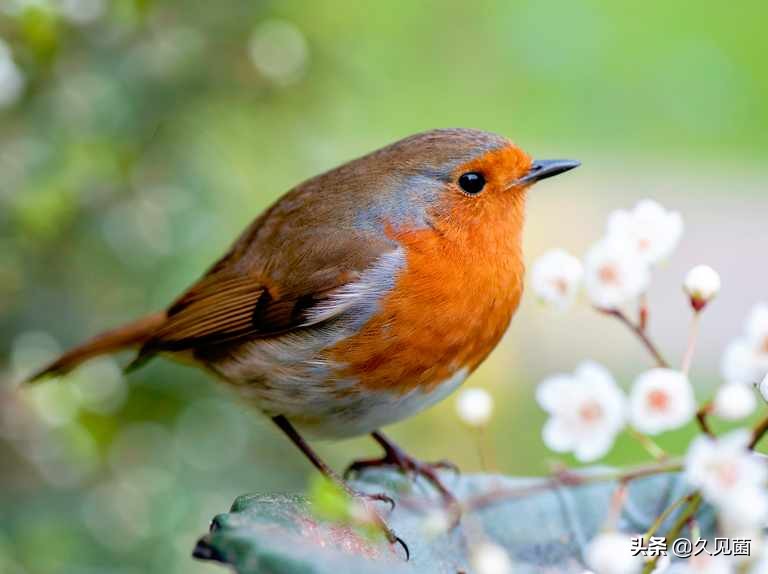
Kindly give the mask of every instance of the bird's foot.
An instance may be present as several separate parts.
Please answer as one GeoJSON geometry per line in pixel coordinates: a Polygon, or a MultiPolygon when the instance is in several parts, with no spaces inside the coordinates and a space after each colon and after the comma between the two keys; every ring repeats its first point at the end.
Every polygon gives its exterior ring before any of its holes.
{"type": "Polygon", "coordinates": [[[453,516],[453,525],[458,524],[460,517],[460,507],[457,499],[445,485],[439,475],[437,470],[449,470],[458,473],[458,469],[455,464],[445,461],[440,461],[433,463],[427,463],[419,460],[409,455],[396,445],[377,432],[374,437],[384,449],[385,455],[379,458],[354,461],[346,470],[343,477],[347,478],[365,469],[385,466],[397,468],[410,477],[421,476],[431,483],[435,489],[439,492],[444,503],[453,516]]]}
{"type": "Polygon", "coordinates": [[[401,538],[397,536],[373,505],[372,501],[381,501],[386,502],[394,509],[395,501],[389,496],[382,493],[369,494],[356,491],[344,480],[340,477],[320,458],[286,418],[281,415],[272,418],[275,423],[326,478],[340,487],[351,497],[358,500],[365,510],[367,515],[367,519],[381,531],[391,545],[400,545],[404,552],[406,562],[410,557],[410,552],[408,546],[401,538]]]}

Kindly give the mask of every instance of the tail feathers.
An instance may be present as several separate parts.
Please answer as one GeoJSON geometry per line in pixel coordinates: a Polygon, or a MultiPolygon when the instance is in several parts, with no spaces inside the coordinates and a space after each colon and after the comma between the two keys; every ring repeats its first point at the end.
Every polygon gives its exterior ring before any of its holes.
{"type": "Polygon", "coordinates": [[[113,330],[100,334],[81,345],[65,353],[53,362],[27,379],[29,383],[39,381],[46,378],[65,374],[84,362],[97,356],[113,353],[131,347],[138,346],[148,339],[151,335],[166,319],[166,312],[159,312],[141,318],[133,322],[113,330]]]}

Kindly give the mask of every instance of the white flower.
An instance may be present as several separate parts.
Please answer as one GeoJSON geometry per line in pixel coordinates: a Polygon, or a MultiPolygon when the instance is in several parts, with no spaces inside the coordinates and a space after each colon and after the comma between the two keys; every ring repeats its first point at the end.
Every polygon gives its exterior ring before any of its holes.
{"type": "Polygon", "coordinates": [[[721,286],[721,281],[720,276],[712,267],[705,265],[698,265],[690,270],[687,274],[684,281],[684,290],[688,294],[695,309],[700,310],[719,293],[721,286]]]}
{"type": "Polygon", "coordinates": [[[583,268],[580,260],[561,249],[554,249],[547,252],[536,261],[532,269],[532,288],[538,298],[560,310],[565,310],[573,303],[580,285],[583,274],[583,268]]]}
{"type": "Polygon", "coordinates": [[[469,426],[478,427],[484,426],[489,421],[493,411],[493,400],[491,396],[486,390],[476,388],[462,390],[458,395],[456,402],[456,410],[460,419],[469,426]]]}
{"type": "Polygon", "coordinates": [[[768,374],[768,303],[759,303],[753,307],[748,318],[746,328],[746,334],[733,341],[726,347],[721,366],[724,378],[729,382],[758,383],[768,374]]]}
{"type": "Polygon", "coordinates": [[[683,233],[683,221],[679,212],[668,211],[658,203],[649,199],[638,202],[632,211],[618,210],[610,214],[607,227],[607,233],[609,237],[620,238],[630,243],[637,254],[650,264],[655,263],[668,257],[678,244],[683,233]]]}
{"type": "Polygon", "coordinates": [[[739,489],[732,491],[723,502],[718,505],[720,526],[726,532],[734,537],[746,536],[763,529],[768,518],[768,495],[764,488],[752,485],[747,485],[739,489]]]}
{"type": "Polygon", "coordinates": [[[16,65],[12,57],[10,49],[4,41],[0,38],[0,108],[8,107],[17,101],[23,92],[25,84],[25,79],[23,74],[16,65]]]}
{"type": "Polygon", "coordinates": [[[538,386],[536,396],[538,403],[551,416],[543,428],[543,439],[547,447],[557,452],[573,452],[577,459],[583,462],[595,460],[607,453],[614,441],[615,437],[625,425],[626,413],[626,399],[609,372],[601,365],[590,361],[580,364],[573,375],[556,375],[545,380],[538,386]]]}
{"type": "Polygon", "coordinates": [[[768,468],[748,448],[751,437],[750,432],[740,428],[716,439],[706,436],[699,436],[692,443],[686,456],[685,473],[687,481],[692,485],[700,489],[707,500],[718,506],[726,507],[731,499],[742,490],[750,490],[763,485],[768,477],[768,468]]]}
{"type": "Polygon", "coordinates": [[[740,337],[728,344],[723,354],[721,365],[722,374],[726,381],[741,383],[758,383],[768,372],[768,352],[763,352],[756,348],[744,337],[740,337]]]}
{"type": "Polygon", "coordinates": [[[696,407],[693,390],[688,379],[682,372],[670,369],[656,368],[645,372],[636,378],[630,393],[630,419],[633,426],[639,431],[653,435],[683,426],[691,420],[695,413],[696,407]]]}
{"type": "Polygon", "coordinates": [[[730,420],[737,420],[742,419],[750,415],[755,409],[757,405],[757,401],[753,389],[748,385],[741,383],[726,383],[719,388],[716,394],[713,405],[713,411],[715,415],[723,419],[730,420]]]}
{"type": "Polygon", "coordinates": [[[605,238],[594,245],[585,256],[585,273],[584,280],[587,293],[592,303],[600,309],[615,309],[640,295],[648,288],[650,281],[650,273],[647,265],[625,241],[605,238]]]}
{"type": "Polygon", "coordinates": [[[768,402],[768,375],[766,375],[758,385],[758,389],[761,395],[766,402],[768,402]]]}
{"type": "Polygon", "coordinates": [[[616,532],[601,533],[588,544],[585,557],[587,565],[595,574],[638,574],[643,566],[643,556],[632,556],[632,537],[616,532]]]}
{"type": "Polygon", "coordinates": [[[483,542],[471,548],[470,554],[470,558],[473,569],[477,574],[512,574],[513,570],[513,566],[510,558],[506,551],[500,546],[496,544],[488,542],[483,542]]]}

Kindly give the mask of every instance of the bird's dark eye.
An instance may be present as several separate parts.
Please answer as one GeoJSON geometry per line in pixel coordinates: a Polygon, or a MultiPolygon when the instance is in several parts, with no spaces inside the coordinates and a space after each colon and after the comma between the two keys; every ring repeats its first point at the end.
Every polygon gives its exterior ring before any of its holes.
{"type": "Polygon", "coordinates": [[[474,195],[480,193],[483,189],[486,183],[483,174],[476,172],[468,172],[460,175],[458,182],[462,190],[468,194],[474,195]]]}

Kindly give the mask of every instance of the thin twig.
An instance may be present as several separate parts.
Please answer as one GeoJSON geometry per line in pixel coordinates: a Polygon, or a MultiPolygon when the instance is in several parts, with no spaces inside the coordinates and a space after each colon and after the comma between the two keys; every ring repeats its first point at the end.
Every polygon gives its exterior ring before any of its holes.
{"type": "Polygon", "coordinates": [[[754,449],[763,436],[768,432],[768,416],[759,422],[753,429],[752,438],[749,444],[749,449],[754,449]]]}
{"type": "Polygon", "coordinates": [[[489,437],[485,427],[481,427],[477,429],[475,438],[478,455],[481,467],[484,472],[498,472],[498,467],[496,463],[496,457],[492,445],[489,444],[489,437]]]}
{"type": "Polygon", "coordinates": [[[655,534],[664,523],[671,515],[671,514],[681,506],[691,501],[694,495],[695,494],[686,494],[678,499],[664,510],[656,519],[651,526],[643,535],[644,544],[647,544],[648,539],[655,534]]]}
{"type": "Polygon", "coordinates": [[[617,530],[622,510],[628,494],[628,482],[620,480],[618,485],[611,499],[607,521],[607,530],[617,530]]]}
{"type": "Polygon", "coordinates": [[[647,293],[643,293],[640,297],[639,303],[638,316],[638,326],[640,330],[644,332],[647,327],[649,311],[647,293]]]}
{"type": "MultiPolygon", "coordinates": [[[[696,492],[692,494],[687,506],[667,533],[664,538],[669,542],[671,540],[676,540],[678,536],[688,522],[695,514],[698,510],[702,502],[702,498],[700,493],[696,492]]],[[[642,574],[649,574],[653,572],[660,557],[658,555],[646,563],[642,574]]]]}
{"type": "Polygon", "coordinates": [[[700,322],[700,314],[698,311],[694,311],[691,323],[690,332],[687,346],[682,364],[681,371],[687,376],[689,373],[695,351],[698,338],[700,322]]]}
{"type": "Polygon", "coordinates": [[[709,424],[708,415],[713,411],[713,405],[712,401],[706,401],[698,410],[696,414],[697,422],[702,432],[710,436],[715,436],[709,424]]]}
{"type": "Polygon", "coordinates": [[[648,436],[639,432],[632,427],[628,427],[628,433],[643,446],[643,447],[657,462],[662,462],[668,458],[668,454],[661,446],[648,436]]]}
{"type": "Polygon", "coordinates": [[[519,487],[501,488],[472,497],[462,503],[463,511],[470,511],[510,499],[517,498],[564,486],[578,486],[602,482],[618,481],[624,483],[649,476],[680,471],[682,467],[682,463],[678,461],[671,461],[663,464],[644,465],[621,471],[614,471],[602,473],[579,474],[568,471],[562,471],[549,478],[533,484],[519,487]]]}
{"type": "Polygon", "coordinates": [[[669,364],[663,357],[655,345],[648,336],[645,330],[638,325],[634,324],[621,310],[615,309],[605,309],[597,308],[598,311],[607,315],[615,317],[627,326],[639,339],[650,353],[659,367],[668,368],[669,364]]]}

